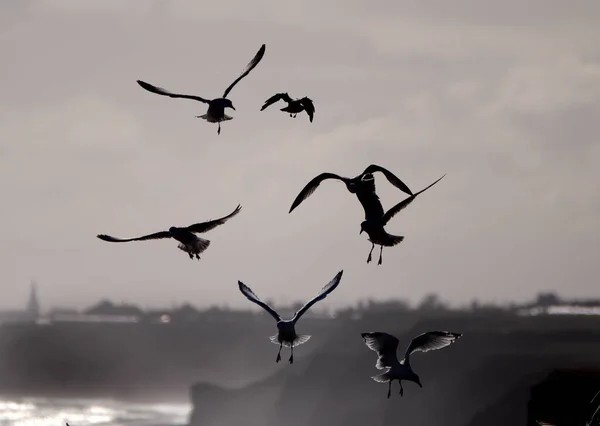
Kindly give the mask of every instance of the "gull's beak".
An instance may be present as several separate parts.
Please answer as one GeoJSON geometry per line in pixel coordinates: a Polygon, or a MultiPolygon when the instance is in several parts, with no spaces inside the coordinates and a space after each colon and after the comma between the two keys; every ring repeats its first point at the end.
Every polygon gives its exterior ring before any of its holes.
{"type": "Polygon", "coordinates": [[[230,107],[234,110],[236,110],[234,106],[233,105],[230,107]]]}
{"type": "Polygon", "coordinates": [[[362,228],[359,233],[359,235],[363,233],[364,230],[362,228]]]}

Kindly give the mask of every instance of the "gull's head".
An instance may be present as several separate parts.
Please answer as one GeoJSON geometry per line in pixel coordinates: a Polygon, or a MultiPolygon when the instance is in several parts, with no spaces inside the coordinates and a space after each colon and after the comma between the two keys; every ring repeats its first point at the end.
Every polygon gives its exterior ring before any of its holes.
{"type": "Polygon", "coordinates": [[[361,229],[359,235],[363,233],[364,232],[366,232],[367,225],[367,221],[363,221],[362,223],[361,221],[360,227],[361,229]]]}
{"type": "Polygon", "coordinates": [[[353,181],[349,181],[351,182],[346,182],[346,186],[349,192],[354,193],[356,193],[358,189],[358,185],[353,181]]]}
{"type": "Polygon", "coordinates": [[[417,384],[422,388],[423,387],[421,382],[419,376],[415,374],[412,380],[413,381],[417,384]]]}
{"type": "Polygon", "coordinates": [[[226,108],[230,108],[234,110],[236,109],[234,107],[231,100],[226,98],[224,98],[223,101],[223,107],[226,108]]]}

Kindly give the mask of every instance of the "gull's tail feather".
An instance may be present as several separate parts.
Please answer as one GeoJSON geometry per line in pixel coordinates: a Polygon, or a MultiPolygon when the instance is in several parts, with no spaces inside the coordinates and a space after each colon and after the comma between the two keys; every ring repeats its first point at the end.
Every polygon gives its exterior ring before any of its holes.
{"type": "Polygon", "coordinates": [[[386,383],[390,381],[391,379],[391,377],[388,369],[388,371],[380,375],[370,377],[373,379],[373,380],[379,383],[386,383]]]}
{"type": "Polygon", "coordinates": [[[293,346],[295,347],[307,342],[311,337],[311,335],[297,335],[293,342],[293,346]]]}
{"type": "Polygon", "coordinates": [[[404,240],[405,236],[399,236],[391,234],[390,234],[386,232],[384,238],[382,238],[382,242],[381,240],[383,246],[394,246],[400,243],[404,240]]]}
{"type": "Polygon", "coordinates": [[[198,116],[196,116],[196,118],[200,118],[205,120],[211,123],[216,123],[231,120],[234,118],[226,114],[224,114],[222,118],[218,119],[214,118],[213,116],[209,116],[208,113],[198,116]]]}
{"type": "Polygon", "coordinates": [[[289,348],[293,345],[295,347],[307,342],[311,337],[311,335],[297,335],[297,336],[293,342],[294,343],[286,342],[280,342],[277,334],[269,337],[269,339],[272,343],[277,345],[281,345],[284,347],[289,348]]]}
{"type": "Polygon", "coordinates": [[[178,246],[179,249],[189,254],[193,255],[200,254],[208,248],[210,244],[210,241],[202,238],[197,238],[197,240],[192,243],[187,245],[180,243],[178,246]]]}

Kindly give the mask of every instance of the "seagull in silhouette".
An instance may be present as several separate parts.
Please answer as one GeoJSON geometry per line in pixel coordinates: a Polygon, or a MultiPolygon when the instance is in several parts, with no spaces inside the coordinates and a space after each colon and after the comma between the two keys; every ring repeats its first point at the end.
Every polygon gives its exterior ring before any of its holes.
{"type": "Polygon", "coordinates": [[[353,178],[343,177],[333,173],[326,172],[319,175],[314,178],[303,188],[294,201],[289,211],[290,214],[300,203],[311,195],[324,180],[331,179],[341,180],[346,186],[349,192],[356,194],[365,211],[365,217],[384,216],[384,211],[379,198],[376,193],[375,181],[373,173],[378,172],[382,172],[390,183],[409,195],[413,195],[412,191],[401,180],[388,170],[378,165],[372,164],[367,167],[361,174],[353,178]]]}
{"type": "Polygon", "coordinates": [[[296,334],[295,325],[302,315],[313,305],[317,302],[324,299],[339,285],[343,273],[343,269],[325,286],[321,290],[319,294],[304,305],[301,309],[296,312],[290,320],[283,320],[276,311],[267,304],[261,301],[255,293],[247,286],[238,280],[239,289],[246,298],[260,306],[268,312],[277,321],[278,334],[274,335],[269,338],[272,343],[279,345],[279,351],[277,355],[276,362],[281,361],[281,351],[283,346],[290,348],[291,352],[289,363],[293,363],[293,347],[305,343],[310,339],[311,335],[300,335],[296,334]]]}
{"type": "Polygon", "coordinates": [[[286,107],[279,109],[282,111],[289,113],[290,117],[295,118],[298,113],[304,111],[308,114],[310,122],[314,121],[313,120],[315,110],[313,102],[310,98],[306,97],[301,98],[297,99],[293,99],[286,93],[277,93],[265,101],[264,105],[261,108],[261,112],[269,106],[280,100],[282,100],[288,104],[286,107]]]}
{"type": "Polygon", "coordinates": [[[97,235],[97,238],[109,242],[121,242],[140,241],[157,239],[172,238],[179,242],[178,248],[188,254],[191,260],[195,257],[200,261],[200,254],[208,248],[210,244],[209,240],[198,237],[194,233],[204,233],[213,229],[220,225],[224,224],[227,220],[238,214],[241,209],[241,205],[238,205],[234,211],[228,215],[219,219],[198,223],[185,227],[170,227],[168,231],[163,231],[135,238],[123,239],[116,238],[108,235],[102,234],[97,235]]]}
{"type": "Polygon", "coordinates": [[[234,118],[225,114],[225,108],[230,108],[235,110],[231,100],[227,97],[232,88],[254,68],[255,68],[262,59],[265,53],[266,46],[263,44],[252,60],[248,64],[242,73],[225,91],[222,97],[210,100],[194,95],[176,94],[159,87],[154,86],[146,82],[139,80],[136,81],[141,87],[153,93],[174,98],[182,98],[195,100],[208,104],[208,109],[206,114],[195,117],[201,118],[211,123],[218,123],[218,128],[217,133],[220,134],[222,121],[230,120],[234,118]]]}
{"type": "Polygon", "coordinates": [[[402,362],[397,359],[397,349],[400,341],[395,337],[389,334],[382,332],[378,332],[360,333],[367,347],[377,353],[378,357],[376,365],[377,369],[389,368],[385,373],[372,377],[373,380],[380,383],[389,383],[387,398],[389,399],[391,395],[391,388],[393,380],[398,380],[400,384],[400,395],[403,396],[402,380],[416,382],[422,389],[422,385],[419,377],[413,370],[410,364],[410,355],[417,351],[426,352],[441,349],[450,345],[463,335],[462,334],[445,331],[431,331],[422,334],[414,338],[406,350],[402,362]]]}
{"type": "MultiPolygon", "coordinates": [[[[380,252],[378,265],[382,265],[382,251],[384,246],[389,247],[395,246],[404,240],[404,236],[398,236],[387,233],[384,228],[392,217],[412,203],[417,196],[431,187],[441,180],[445,174],[427,187],[405,199],[388,210],[385,214],[379,215],[379,211],[377,214],[367,214],[365,219],[361,224],[361,230],[359,234],[366,232],[369,236],[368,240],[373,243],[367,259],[367,263],[371,262],[372,258],[372,254],[375,244],[380,245],[380,252]]],[[[364,211],[367,211],[366,206],[364,211]]]]}

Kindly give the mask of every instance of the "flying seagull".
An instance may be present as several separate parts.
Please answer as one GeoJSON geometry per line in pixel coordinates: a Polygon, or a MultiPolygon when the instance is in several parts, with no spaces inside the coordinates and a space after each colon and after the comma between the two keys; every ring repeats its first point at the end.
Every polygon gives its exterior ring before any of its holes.
{"type": "Polygon", "coordinates": [[[163,231],[135,238],[123,239],[116,238],[108,235],[103,234],[97,235],[97,238],[109,242],[118,242],[141,241],[155,239],[173,238],[179,242],[178,248],[187,253],[192,260],[194,256],[200,261],[200,254],[208,248],[210,244],[209,240],[198,237],[194,233],[204,233],[213,229],[220,225],[224,224],[227,220],[238,214],[241,209],[241,205],[238,205],[234,211],[228,215],[219,219],[198,223],[185,227],[170,227],[168,231],[163,231]]]}
{"type": "Polygon", "coordinates": [[[290,214],[300,203],[311,195],[324,180],[331,179],[336,179],[342,181],[346,186],[349,192],[355,193],[365,210],[365,217],[379,216],[383,216],[384,212],[379,198],[376,193],[375,182],[373,173],[378,172],[382,172],[389,182],[407,194],[413,196],[412,191],[401,180],[388,170],[375,164],[371,164],[359,175],[353,178],[343,177],[333,173],[326,172],[319,175],[314,178],[303,188],[294,201],[289,211],[290,214]]]}
{"type": "Polygon", "coordinates": [[[391,397],[391,388],[393,380],[398,380],[400,384],[400,396],[404,395],[401,380],[416,382],[421,388],[422,386],[419,376],[414,372],[410,364],[410,355],[416,352],[420,351],[424,352],[441,349],[450,345],[463,335],[462,334],[445,331],[431,331],[422,334],[414,338],[406,350],[402,361],[398,360],[396,352],[400,341],[395,337],[386,333],[380,332],[360,333],[363,339],[368,348],[376,352],[378,356],[376,367],[378,369],[389,368],[385,373],[371,377],[376,382],[389,384],[387,398],[391,397]]]}
{"type": "Polygon", "coordinates": [[[376,244],[380,246],[380,252],[378,265],[382,265],[382,251],[384,246],[391,247],[396,245],[403,241],[404,236],[398,236],[387,233],[384,228],[392,217],[412,203],[417,196],[431,187],[441,180],[445,175],[444,175],[422,190],[412,195],[394,206],[382,215],[377,214],[369,215],[367,214],[365,219],[361,224],[361,230],[359,234],[366,232],[369,236],[368,240],[373,243],[367,259],[368,264],[372,259],[372,252],[376,244]]]}
{"type": "Polygon", "coordinates": [[[211,123],[218,123],[218,129],[217,133],[220,134],[222,121],[230,120],[234,118],[225,114],[225,108],[231,108],[235,110],[231,100],[227,97],[232,88],[254,68],[256,67],[263,57],[265,53],[266,46],[263,44],[253,59],[248,64],[242,73],[225,91],[222,97],[210,100],[194,95],[176,94],[159,87],[154,86],[141,80],[137,80],[138,84],[143,88],[153,93],[174,98],[182,98],[195,100],[208,104],[208,109],[206,114],[195,117],[201,118],[211,123]]]}
{"type": "Polygon", "coordinates": [[[293,99],[286,93],[277,93],[265,101],[264,105],[261,108],[261,112],[262,111],[277,101],[282,100],[288,104],[286,107],[279,109],[282,111],[289,113],[290,117],[295,117],[299,113],[305,110],[308,115],[311,123],[313,120],[315,110],[313,102],[310,98],[306,97],[301,98],[297,99],[293,99]]]}
{"type": "Polygon", "coordinates": [[[302,315],[313,305],[317,302],[324,299],[339,285],[343,273],[343,269],[325,286],[323,287],[318,295],[308,302],[299,310],[294,315],[290,320],[283,320],[276,311],[267,304],[261,301],[251,289],[240,281],[237,282],[240,290],[244,296],[264,309],[277,321],[278,334],[274,335],[269,338],[272,343],[279,345],[279,351],[277,355],[276,362],[281,361],[281,351],[283,346],[290,348],[291,352],[289,363],[293,363],[293,347],[305,343],[310,339],[311,335],[300,335],[296,334],[295,325],[302,315]]]}

